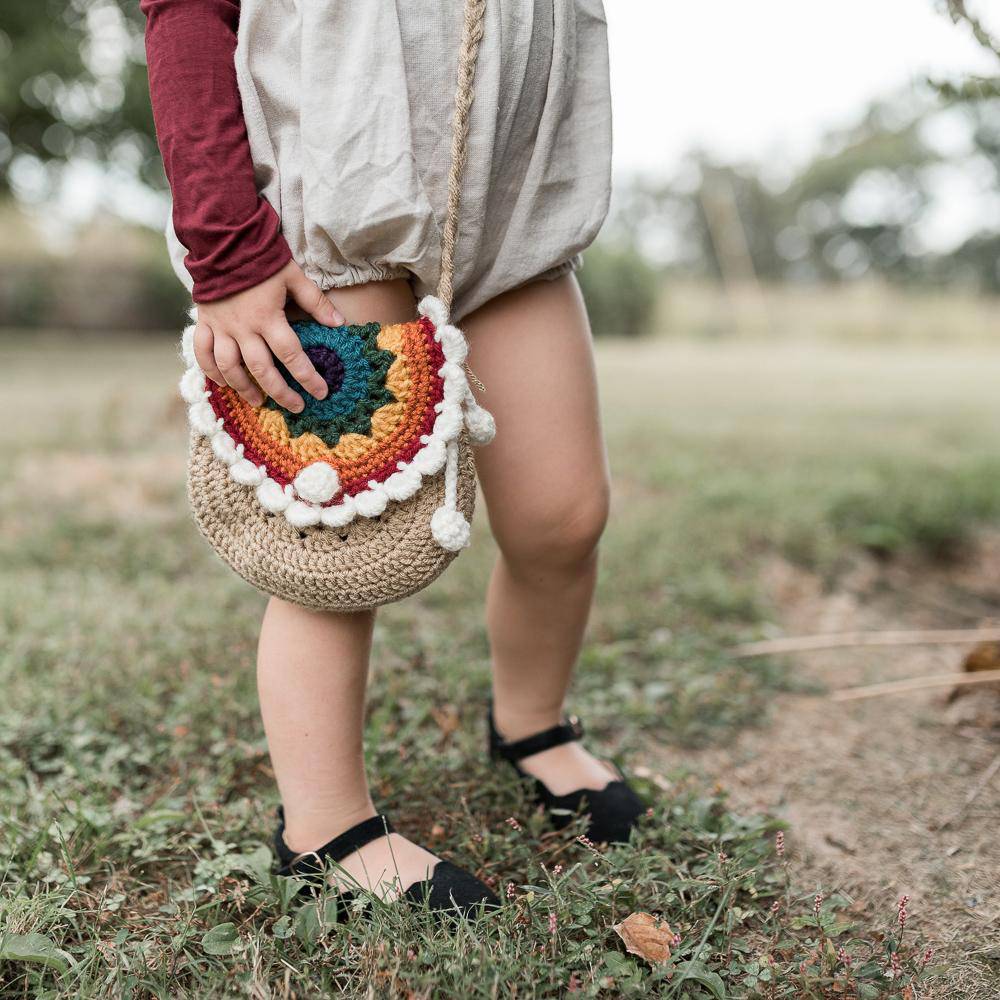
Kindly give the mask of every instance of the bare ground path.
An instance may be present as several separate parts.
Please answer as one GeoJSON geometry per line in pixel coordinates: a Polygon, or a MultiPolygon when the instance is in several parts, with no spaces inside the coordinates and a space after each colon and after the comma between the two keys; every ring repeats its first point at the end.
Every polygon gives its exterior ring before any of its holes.
{"type": "MultiPolygon", "coordinates": [[[[806,691],[778,695],[769,724],[743,733],[730,744],[695,753],[688,763],[698,770],[721,779],[738,805],[771,810],[791,822],[788,843],[795,856],[796,881],[807,891],[811,883],[844,890],[888,922],[894,919],[896,901],[902,893],[910,896],[911,923],[952,966],[949,995],[980,1000],[1000,998],[1000,777],[995,764],[1000,753],[1000,692],[977,688],[950,702],[948,688],[847,703],[830,702],[827,692],[833,688],[958,671],[967,648],[910,647],[856,648],[796,654],[792,669],[806,691]]],[[[818,578],[778,559],[770,562],[761,581],[781,613],[786,635],[861,630],[995,626],[1000,618],[1000,538],[989,537],[959,565],[926,573],[920,565],[887,565],[864,559],[831,590],[818,578]]]]}

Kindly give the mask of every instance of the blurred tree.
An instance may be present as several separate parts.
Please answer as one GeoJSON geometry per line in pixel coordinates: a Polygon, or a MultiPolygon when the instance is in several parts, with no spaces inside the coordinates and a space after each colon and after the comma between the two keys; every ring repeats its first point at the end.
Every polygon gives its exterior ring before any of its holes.
{"type": "Polygon", "coordinates": [[[4,0],[0,32],[0,192],[16,184],[20,172],[35,184],[55,181],[60,166],[75,158],[124,167],[150,186],[163,187],[162,171],[156,152],[153,124],[149,106],[142,35],[143,19],[135,0],[4,0]]]}
{"type": "Polygon", "coordinates": [[[924,115],[887,104],[873,106],[854,128],[826,138],[819,153],[790,178],[773,178],[766,164],[723,164],[701,152],[689,156],[675,179],[659,185],[639,182],[619,195],[611,231],[621,241],[630,232],[645,251],[679,270],[724,279],[727,285],[752,283],[756,280],[837,280],[859,277],[872,270],[901,279],[916,274],[923,266],[914,250],[913,230],[923,217],[931,196],[928,168],[941,159],[923,139],[924,115]]]}
{"type": "Polygon", "coordinates": [[[649,333],[652,327],[657,299],[660,293],[661,275],[631,243],[616,243],[603,239],[586,252],[584,264],[578,275],[595,336],[607,335],[633,337],[649,333]]]}
{"type": "Polygon", "coordinates": [[[991,31],[977,14],[969,10],[968,0],[945,0],[947,11],[956,24],[964,24],[969,27],[975,40],[985,49],[998,57],[997,73],[991,76],[973,76],[960,85],[949,83],[942,83],[938,85],[942,92],[949,96],[962,99],[975,100],[1000,97],[1000,38],[991,31]]]}

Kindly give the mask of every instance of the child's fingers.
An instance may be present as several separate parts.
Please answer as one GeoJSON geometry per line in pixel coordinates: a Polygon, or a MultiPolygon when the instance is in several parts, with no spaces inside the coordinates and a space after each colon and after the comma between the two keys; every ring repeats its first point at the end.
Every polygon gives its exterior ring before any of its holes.
{"type": "Polygon", "coordinates": [[[225,381],[229,385],[248,403],[253,406],[260,406],[264,400],[261,389],[253,383],[243,365],[243,355],[240,344],[234,339],[226,335],[214,334],[214,355],[217,366],[225,381]]]}
{"type": "Polygon", "coordinates": [[[307,277],[301,268],[296,267],[290,270],[286,283],[286,287],[292,298],[303,310],[321,324],[329,326],[339,326],[345,323],[343,315],[338,311],[315,283],[307,277]]]}
{"type": "Polygon", "coordinates": [[[261,336],[254,334],[240,338],[239,346],[245,366],[261,388],[281,406],[295,413],[301,412],[304,408],[304,403],[301,397],[289,387],[275,366],[273,357],[267,343],[261,336]]]}
{"type": "Polygon", "coordinates": [[[327,384],[303,349],[298,337],[282,316],[275,323],[270,329],[262,331],[263,337],[274,356],[279,360],[302,387],[316,399],[324,399],[328,392],[327,384]]]}
{"type": "Polygon", "coordinates": [[[212,331],[208,324],[202,321],[197,324],[195,330],[193,338],[193,349],[197,363],[207,377],[220,386],[226,384],[225,380],[216,363],[213,351],[214,347],[214,339],[212,331]]]}

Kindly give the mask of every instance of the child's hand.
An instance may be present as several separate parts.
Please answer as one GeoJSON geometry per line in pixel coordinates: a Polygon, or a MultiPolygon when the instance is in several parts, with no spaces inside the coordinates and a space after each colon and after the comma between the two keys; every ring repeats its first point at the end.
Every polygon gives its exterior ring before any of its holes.
{"type": "Polygon", "coordinates": [[[276,357],[307,392],[320,400],[327,395],[328,387],[302,348],[285,315],[286,301],[290,298],[319,323],[329,326],[343,325],[344,318],[295,262],[291,261],[273,276],[253,287],[220,300],[199,305],[193,347],[198,364],[207,376],[219,385],[229,385],[252,406],[260,406],[264,400],[261,388],[281,406],[293,412],[301,412],[305,406],[301,396],[289,387],[275,365],[276,357]]]}

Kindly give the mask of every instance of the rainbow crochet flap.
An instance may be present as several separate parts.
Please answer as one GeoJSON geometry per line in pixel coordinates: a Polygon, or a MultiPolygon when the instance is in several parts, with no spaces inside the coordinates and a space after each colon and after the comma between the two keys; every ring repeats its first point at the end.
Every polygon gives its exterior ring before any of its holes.
{"type": "Polygon", "coordinates": [[[292,324],[305,351],[330,388],[326,398],[318,401],[303,390],[285,369],[281,373],[306,401],[304,411],[295,415],[270,399],[257,408],[247,404],[230,387],[219,387],[205,377],[192,354],[193,327],[185,331],[184,352],[188,366],[180,385],[193,431],[209,438],[214,456],[228,467],[230,478],[253,492],[264,510],[284,517],[295,527],[341,528],[357,517],[378,517],[390,502],[408,500],[418,492],[424,477],[445,474],[445,502],[431,518],[433,538],[445,549],[458,549],[468,543],[469,527],[454,501],[459,437],[464,428],[477,445],[493,437],[493,418],[474,401],[463,368],[468,348],[463,333],[448,324],[443,303],[430,295],[419,304],[420,319],[384,327],[376,323],[330,328],[311,321],[292,324]]]}

